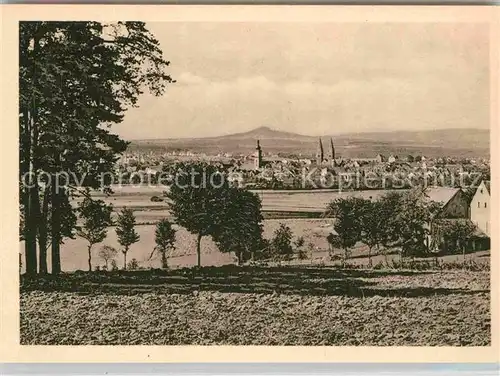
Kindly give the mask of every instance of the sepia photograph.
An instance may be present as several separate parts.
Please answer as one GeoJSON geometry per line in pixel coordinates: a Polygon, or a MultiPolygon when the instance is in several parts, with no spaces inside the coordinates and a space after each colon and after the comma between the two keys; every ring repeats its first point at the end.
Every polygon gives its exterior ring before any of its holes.
{"type": "Polygon", "coordinates": [[[494,181],[490,151],[492,108],[491,24],[456,19],[446,22],[342,22],[328,19],[207,21],[121,19],[69,20],[21,20],[17,23],[18,73],[18,203],[19,344],[23,345],[94,345],[341,346],[492,347],[491,269],[499,250],[492,250],[494,181]]]}

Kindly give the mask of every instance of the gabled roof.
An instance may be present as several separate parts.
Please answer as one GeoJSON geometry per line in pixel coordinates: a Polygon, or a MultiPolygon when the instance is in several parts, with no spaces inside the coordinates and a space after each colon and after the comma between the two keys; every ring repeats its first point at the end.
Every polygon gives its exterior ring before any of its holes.
{"type": "Polygon", "coordinates": [[[428,200],[436,202],[444,206],[456,195],[460,188],[441,187],[433,187],[426,189],[425,194],[428,200]]]}
{"type": "Polygon", "coordinates": [[[489,194],[491,195],[490,185],[490,181],[484,181],[486,188],[487,189],[489,194]]]}

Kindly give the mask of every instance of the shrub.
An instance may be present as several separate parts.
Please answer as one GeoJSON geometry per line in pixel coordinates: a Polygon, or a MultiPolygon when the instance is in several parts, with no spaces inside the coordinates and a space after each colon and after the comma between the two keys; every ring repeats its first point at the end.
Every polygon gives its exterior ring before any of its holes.
{"type": "Polygon", "coordinates": [[[138,261],[134,258],[133,259],[129,261],[127,265],[127,269],[132,270],[137,270],[139,269],[139,265],[138,261]]]}
{"type": "Polygon", "coordinates": [[[291,242],[293,235],[291,230],[288,226],[283,223],[280,223],[280,227],[274,232],[274,238],[272,239],[271,246],[274,256],[286,256],[286,258],[289,258],[293,252],[292,244],[291,242]]]}

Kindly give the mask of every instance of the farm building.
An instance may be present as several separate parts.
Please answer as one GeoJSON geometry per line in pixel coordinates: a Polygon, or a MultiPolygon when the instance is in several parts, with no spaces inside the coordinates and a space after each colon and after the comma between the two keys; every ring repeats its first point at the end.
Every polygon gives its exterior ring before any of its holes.
{"type": "Polygon", "coordinates": [[[467,197],[462,189],[458,188],[440,187],[434,187],[426,189],[425,193],[426,197],[429,201],[433,201],[440,204],[440,208],[434,219],[469,218],[469,205],[467,197]]]}
{"type": "MultiPolygon", "coordinates": [[[[471,224],[475,227],[466,247],[476,250],[489,249],[489,240],[483,229],[471,218],[472,212],[472,205],[477,205],[473,199],[473,203],[469,204],[469,199],[463,190],[459,188],[436,187],[428,190],[425,194],[429,200],[436,202],[440,204],[440,209],[434,216],[430,224],[430,233],[427,244],[429,248],[442,250],[451,248],[450,240],[446,233],[452,226],[460,224],[464,227],[471,224]]],[[[484,218],[484,214],[478,212],[475,216],[477,221],[487,225],[487,223],[484,218]]],[[[489,200],[486,206],[489,207],[489,200]]],[[[481,200],[485,199],[482,195],[481,200]]]]}
{"type": "Polygon", "coordinates": [[[427,189],[424,193],[426,199],[430,202],[435,202],[439,204],[439,210],[434,215],[429,225],[429,234],[427,237],[427,248],[433,250],[446,248],[448,246],[445,231],[445,226],[449,225],[451,221],[463,220],[468,221],[469,215],[469,203],[466,195],[460,188],[438,187],[433,187],[427,189]]]}
{"type": "Polygon", "coordinates": [[[488,236],[490,236],[490,194],[490,182],[482,181],[475,193],[470,204],[470,218],[473,223],[488,236]]]}
{"type": "Polygon", "coordinates": [[[474,249],[490,249],[490,235],[491,231],[490,220],[490,200],[491,190],[489,181],[482,181],[475,193],[470,204],[470,219],[475,226],[478,233],[475,237],[474,249]]]}

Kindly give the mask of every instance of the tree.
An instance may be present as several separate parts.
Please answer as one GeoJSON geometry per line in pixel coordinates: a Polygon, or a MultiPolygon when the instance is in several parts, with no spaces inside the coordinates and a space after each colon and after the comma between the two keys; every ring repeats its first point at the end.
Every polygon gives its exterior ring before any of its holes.
{"type": "Polygon", "coordinates": [[[273,238],[271,242],[271,247],[275,256],[283,256],[288,259],[293,253],[292,242],[293,234],[290,228],[286,224],[280,223],[279,227],[275,230],[273,238]]]}
{"type": "Polygon", "coordinates": [[[137,259],[133,258],[127,265],[126,269],[128,268],[130,270],[135,270],[139,269],[139,261],[138,263],[137,259]]]}
{"type": "Polygon", "coordinates": [[[361,239],[362,221],[367,205],[365,199],[354,197],[350,197],[348,198],[343,198],[332,201],[328,206],[326,212],[329,215],[335,218],[334,229],[335,233],[327,239],[333,247],[344,249],[344,262],[346,262],[349,257],[349,250],[361,239]]]}
{"type": "Polygon", "coordinates": [[[262,240],[262,226],[261,201],[258,195],[244,189],[234,187],[225,190],[223,196],[219,202],[222,205],[220,209],[224,214],[213,233],[212,237],[222,252],[234,252],[237,257],[239,265],[250,258],[254,259],[254,253],[262,249],[263,245],[262,240]]]}
{"type": "Polygon", "coordinates": [[[367,245],[368,249],[369,266],[372,267],[372,261],[371,257],[373,249],[380,246],[382,241],[383,235],[382,231],[383,227],[380,224],[382,218],[379,216],[381,212],[380,208],[382,204],[379,202],[373,202],[366,200],[364,204],[365,206],[360,219],[361,232],[360,233],[360,240],[367,245]]]}
{"type": "Polygon", "coordinates": [[[223,167],[201,162],[195,162],[193,163],[179,163],[173,166],[169,166],[169,170],[173,176],[173,183],[169,186],[169,191],[165,192],[166,196],[170,201],[169,208],[177,223],[185,228],[190,232],[196,235],[197,239],[196,245],[197,259],[197,266],[201,267],[201,241],[204,236],[209,236],[213,235],[223,221],[227,213],[224,212],[224,196],[228,194],[226,192],[229,188],[229,183],[225,177],[223,167]]]}
{"type": "Polygon", "coordinates": [[[465,261],[466,256],[466,252],[467,244],[473,235],[477,227],[471,222],[467,220],[464,221],[460,220],[454,220],[449,222],[444,220],[443,223],[436,223],[436,226],[441,228],[440,229],[439,233],[444,235],[444,238],[447,246],[450,247],[450,251],[455,253],[462,252],[465,261]]]}
{"type": "Polygon", "coordinates": [[[305,243],[305,240],[303,236],[301,236],[297,238],[294,243],[294,246],[297,251],[298,258],[301,260],[303,260],[307,259],[307,254],[303,247],[304,247],[305,243]]]}
{"type": "Polygon", "coordinates": [[[92,271],[92,253],[91,253],[93,245],[101,242],[106,238],[108,226],[112,225],[111,213],[112,209],[111,205],[107,205],[101,200],[94,200],[90,198],[85,198],[80,204],[78,208],[81,220],[83,221],[83,225],[77,230],[77,234],[88,241],[88,264],[89,272],[92,271]]]}
{"type": "Polygon", "coordinates": [[[399,212],[400,212],[404,195],[398,192],[388,192],[380,198],[377,204],[377,218],[379,219],[378,226],[379,246],[383,248],[386,263],[388,263],[388,248],[393,248],[399,246],[400,241],[399,226],[399,219],[400,221],[399,212]]]}
{"type": "Polygon", "coordinates": [[[172,227],[172,225],[168,219],[164,218],[157,223],[155,233],[155,241],[156,245],[154,249],[149,258],[151,259],[155,251],[158,251],[161,255],[162,268],[168,268],[167,257],[167,252],[171,249],[175,249],[175,237],[176,231],[172,227]]]}
{"type": "Polygon", "coordinates": [[[118,254],[118,250],[115,248],[111,246],[107,245],[103,245],[100,250],[99,253],[99,257],[104,260],[105,264],[105,270],[108,270],[108,262],[114,260],[117,254],[118,254]]]}
{"type": "Polygon", "coordinates": [[[412,257],[425,255],[428,250],[426,246],[426,239],[430,232],[429,225],[435,213],[439,210],[440,206],[438,203],[428,200],[424,189],[416,188],[404,194],[398,208],[398,214],[396,218],[397,227],[395,230],[400,240],[401,254],[404,257],[412,257]]]}
{"type": "Polygon", "coordinates": [[[124,269],[128,268],[127,267],[126,256],[131,245],[139,241],[140,237],[135,230],[135,217],[132,210],[127,208],[123,208],[121,212],[118,216],[117,223],[116,232],[118,239],[119,244],[123,247],[122,252],[124,256],[124,269]]]}
{"type": "MultiPolygon", "coordinates": [[[[95,22],[31,22],[19,22],[19,87],[20,181],[25,181],[20,192],[20,206],[24,212],[25,226],[23,233],[25,240],[26,272],[31,275],[37,272],[36,247],[38,229],[48,223],[49,213],[42,211],[43,203],[37,177],[40,173],[46,173],[51,183],[51,197],[50,218],[52,250],[52,273],[57,274],[60,270],[60,256],[59,247],[64,236],[64,220],[61,216],[61,201],[67,195],[79,193],[74,187],[76,180],[81,186],[93,188],[106,186],[110,181],[100,181],[103,172],[111,172],[116,154],[125,150],[127,143],[110,133],[108,125],[122,121],[126,109],[137,104],[138,96],[146,89],[157,95],[163,94],[166,84],[174,81],[164,72],[169,62],[164,60],[158,42],[148,31],[143,22],[121,22],[106,24],[95,22]],[[68,174],[75,178],[63,188],[59,181],[60,175],[68,174]]],[[[43,228],[40,238],[44,243],[43,228]]],[[[42,252],[42,271],[44,257],[42,252]]]]}
{"type": "MultiPolygon", "coordinates": [[[[47,264],[47,253],[52,243],[52,223],[52,196],[50,186],[47,185],[42,191],[41,200],[42,200],[41,211],[39,218],[39,223],[37,235],[39,250],[39,273],[46,273],[48,269],[47,264]]],[[[60,195],[59,208],[60,225],[59,236],[59,244],[63,244],[65,238],[74,239],[75,230],[77,222],[77,219],[66,190],[60,195]]],[[[57,273],[60,269],[60,264],[57,263],[58,260],[54,260],[52,267],[52,271],[57,273]]]]}

